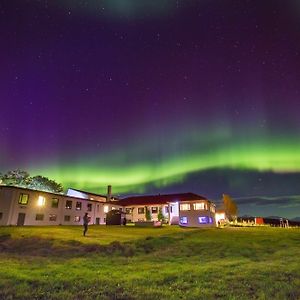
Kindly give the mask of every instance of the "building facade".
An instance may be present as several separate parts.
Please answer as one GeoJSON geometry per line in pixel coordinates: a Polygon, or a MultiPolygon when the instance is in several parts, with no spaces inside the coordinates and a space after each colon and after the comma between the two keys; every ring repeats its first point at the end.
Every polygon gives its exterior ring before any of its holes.
{"type": "Polygon", "coordinates": [[[149,220],[154,221],[162,220],[170,225],[177,224],[181,226],[194,227],[213,227],[216,225],[215,216],[215,205],[204,197],[191,193],[145,196],[129,197],[122,199],[113,198],[111,194],[111,188],[109,185],[107,195],[103,195],[95,194],[75,189],[68,189],[67,194],[59,194],[11,186],[0,186],[0,225],[81,225],[83,216],[87,212],[90,217],[90,224],[100,225],[106,223],[106,214],[112,210],[118,210],[122,211],[128,222],[141,222],[149,220]]]}

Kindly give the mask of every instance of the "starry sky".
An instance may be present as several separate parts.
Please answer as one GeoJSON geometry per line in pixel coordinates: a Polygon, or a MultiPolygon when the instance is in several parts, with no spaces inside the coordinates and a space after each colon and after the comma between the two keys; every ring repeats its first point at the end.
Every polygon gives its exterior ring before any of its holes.
{"type": "Polygon", "coordinates": [[[62,183],[65,188],[72,187],[105,194],[107,184],[111,184],[116,195],[195,192],[217,202],[224,193],[228,193],[236,200],[241,215],[246,214],[265,216],[276,215],[293,218],[300,215],[300,7],[299,0],[240,0],[52,0],[5,0],[0,2],[0,173],[17,168],[29,171],[31,175],[43,175],[62,183]]]}

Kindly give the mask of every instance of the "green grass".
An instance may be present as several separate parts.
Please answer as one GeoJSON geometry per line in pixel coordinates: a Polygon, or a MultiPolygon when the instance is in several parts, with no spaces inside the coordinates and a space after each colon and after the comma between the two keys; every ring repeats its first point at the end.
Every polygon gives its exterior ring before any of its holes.
{"type": "Polygon", "coordinates": [[[0,227],[0,299],[179,299],[293,299],[300,299],[300,229],[266,228],[186,229],[175,226],[159,228],[150,228],[90,226],[87,237],[82,237],[82,227],[0,227]]]}

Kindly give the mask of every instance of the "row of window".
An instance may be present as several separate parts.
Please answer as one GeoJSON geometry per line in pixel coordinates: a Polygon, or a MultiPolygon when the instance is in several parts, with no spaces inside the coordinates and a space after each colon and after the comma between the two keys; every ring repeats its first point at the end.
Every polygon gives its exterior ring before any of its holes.
{"type": "MultiPolygon", "coordinates": [[[[19,197],[18,203],[21,205],[27,205],[29,201],[29,194],[27,194],[21,193],[19,197]]],[[[44,206],[46,202],[46,198],[42,196],[39,196],[38,198],[37,205],[40,206],[44,206]]],[[[52,198],[51,201],[51,207],[54,208],[58,208],[59,200],[58,198],[52,198]]]]}
{"type": "MultiPolygon", "coordinates": [[[[44,214],[36,214],[36,216],[35,220],[38,221],[44,221],[44,214]]],[[[57,215],[55,214],[49,214],[49,221],[56,221],[57,219],[57,215]]],[[[71,220],[71,216],[69,215],[65,215],[64,217],[64,221],[66,222],[70,222],[71,220]]],[[[80,216],[74,216],[74,222],[80,222],[81,218],[80,216]]]]}
{"type": "MultiPolygon", "coordinates": [[[[73,203],[73,201],[71,200],[66,200],[65,209],[72,209],[73,203]]],[[[75,209],[77,210],[81,210],[82,208],[82,202],[78,202],[80,201],[76,202],[75,209]]],[[[91,203],[87,203],[87,211],[92,211],[92,205],[91,203]]]]}
{"type": "MultiPolygon", "coordinates": [[[[21,193],[19,197],[19,199],[18,203],[22,205],[27,205],[29,200],[29,195],[27,194],[21,193]]],[[[39,196],[38,198],[37,205],[41,207],[45,206],[46,202],[46,198],[43,196],[39,196]]],[[[51,201],[51,207],[54,208],[58,208],[59,203],[59,199],[57,198],[52,198],[51,201]]],[[[72,209],[73,203],[73,201],[71,200],[66,200],[65,209],[72,209]]],[[[76,210],[81,210],[82,208],[82,202],[77,201],[75,207],[76,210]]],[[[91,203],[87,203],[87,211],[92,211],[92,205],[91,203]]]]}
{"type": "MultiPolygon", "coordinates": [[[[159,212],[159,208],[157,207],[150,207],[150,210],[152,214],[157,214],[159,212]]],[[[138,214],[145,214],[145,207],[138,207],[138,214]]],[[[133,210],[133,208],[125,208],[125,213],[127,214],[131,214],[133,210]]],[[[169,207],[167,206],[164,207],[165,213],[168,213],[169,211],[169,207]]],[[[170,212],[172,213],[172,205],[170,208],[170,212]]]]}
{"type": "MultiPolygon", "coordinates": [[[[198,223],[201,224],[212,224],[213,222],[213,218],[208,216],[199,216],[198,219],[198,223]]],[[[180,224],[188,224],[188,218],[187,216],[184,216],[180,217],[180,224]]]]}
{"type": "MultiPolygon", "coordinates": [[[[206,203],[200,202],[202,203],[193,203],[192,208],[193,206],[193,210],[208,210],[208,205],[206,203]]],[[[189,203],[182,203],[184,204],[180,204],[180,210],[183,211],[187,211],[191,210],[191,204],[189,203]]],[[[211,205],[210,207],[210,211],[214,213],[215,211],[215,207],[211,205]]]]}

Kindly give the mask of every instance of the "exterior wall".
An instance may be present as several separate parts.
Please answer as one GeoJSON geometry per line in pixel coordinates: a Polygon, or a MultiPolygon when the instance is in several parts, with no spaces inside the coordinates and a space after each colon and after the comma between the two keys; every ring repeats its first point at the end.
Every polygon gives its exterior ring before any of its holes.
{"type": "Polygon", "coordinates": [[[209,201],[204,200],[198,201],[189,201],[180,202],[179,205],[179,225],[185,227],[214,227],[216,226],[215,217],[215,206],[209,201]],[[194,209],[194,204],[196,204],[197,203],[203,203],[204,205],[204,209],[194,209]],[[190,210],[183,210],[180,208],[181,204],[188,205],[190,206],[190,210]]]}
{"type": "Polygon", "coordinates": [[[108,211],[114,208],[119,209],[120,206],[109,203],[105,203],[97,201],[93,201],[80,198],[71,197],[64,195],[26,189],[6,186],[0,186],[0,225],[17,225],[18,223],[19,214],[25,214],[24,223],[19,225],[82,225],[82,219],[86,211],[91,218],[90,224],[105,224],[106,213],[104,211],[104,207],[107,207],[108,211]],[[28,195],[28,202],[23,204],[19,203],[20,194],[28,195]],[[52,207],[52,199],[58,199],[58,207],[52,207]],[[39,205],[39,197],[44,197],[44,205],[39,205]],[[71,204],[71,208],[67,208],[67,201],[71,204]],[[37,218],[37,215],[43,215],[42,219],[37,218]],[[88,205],[90,205],[92,209],[88,210],[88,205]],[[77,206],[76,203],[80,203],[81,207],[77,206]]]}

